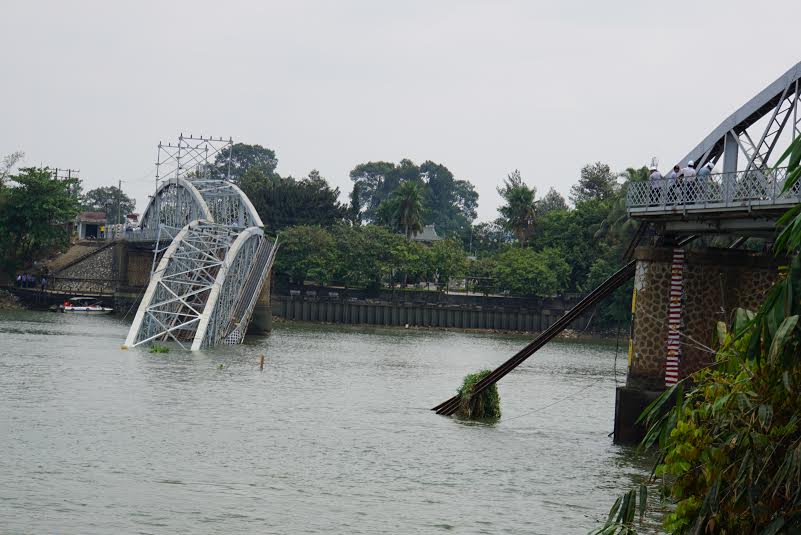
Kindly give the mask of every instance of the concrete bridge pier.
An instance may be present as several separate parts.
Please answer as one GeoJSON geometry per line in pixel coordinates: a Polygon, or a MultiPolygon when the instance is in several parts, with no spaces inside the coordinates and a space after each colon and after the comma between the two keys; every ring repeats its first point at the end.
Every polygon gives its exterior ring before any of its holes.
{"type": "Polygon", "coordinates": [[[267,276],[256,303],[253,313],[252,318],[246,334],[261,335],[269,333],[272,329],[272,314],[270,298],[271,296],[271,276],[271,271],[267,276]]]}
{"type": "Polygon", "coordinates": [[[736,308],[755,310],[776,278],[781,261],[769,255],[734,249],[687,250],[667,247],[640,247],[634,252],[637,262],[632,303],[632,326],[626,386],[617,388],[616,399],[614,437],[615,443],[637,443],[642,437],[646,429],[634,424],[644,408],[663,391],[677,381],[714,362],[713,339],[718,320],[730,324],[736,308]]]}

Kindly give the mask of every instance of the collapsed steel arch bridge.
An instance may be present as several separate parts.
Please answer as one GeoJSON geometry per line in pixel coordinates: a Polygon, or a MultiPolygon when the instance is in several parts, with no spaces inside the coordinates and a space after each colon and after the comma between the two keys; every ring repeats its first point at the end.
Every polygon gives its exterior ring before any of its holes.
{"type": "Polygon", "coordinates": [[[180,135],[177,144],[159,144],[159,157],[156,164],[156,190],[143,213],[139,229],[127,239],[155,242],[153,266],[150,280],[123,347],[133,347],[155,341],[172,340],[182,347],[196,350],[221,343],[238,344],[244,337],[261,290],[267,282],[277,249],[277,243],[263,235],[261,219],[250,200],[230,179],[230,160],[233,149],[233,141],[180,135]]]}

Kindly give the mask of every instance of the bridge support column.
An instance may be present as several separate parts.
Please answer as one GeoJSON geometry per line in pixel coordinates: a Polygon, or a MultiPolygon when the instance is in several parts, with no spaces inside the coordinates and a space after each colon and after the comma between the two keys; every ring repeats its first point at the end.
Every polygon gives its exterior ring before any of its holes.
{"type": "Polygon", "coordinates": [[[113,247],[113,257],[112,261],[113,271],[115,275],[115,291],[118,286],[128,286],[128,245],[126,241],[117,241],[113,247]]]}
{"type": "Polygon", "coordinates": [[[640,247],[636,252],[637,265],[634,283],[632,341],[630,349],[626,386],[618,389],[616,401],[615,442],[637,442],[645,431],[633,424],[644,407],[666,387],[666,373],[669,349],[675,346],[677,337],[680,348],[678,364],[678,378],[683,378],[714,361],[714,355],[709,350],[717,321],[729,323],[736,308],[756,309],[775,279],[780,261],[770,256],[742,250],[710,249],[686,252],[681,278],[682,282],[681,295],[677,295],[674,281],[676,269],[674,263],[677,257],[672,248],[640,247]],[[677,333],[669,328],[671,315],[675,318],[677,303],[680,310],[677,333]]]}
{"type": "Polygon", "coordinates": [[[248,334],[262,335],[272,330],[272,314],[270,298],[271,292],[270,288],[271,282],[271,272],[266,277],[254,309],[251,322],[248,328],[248,334]]]}

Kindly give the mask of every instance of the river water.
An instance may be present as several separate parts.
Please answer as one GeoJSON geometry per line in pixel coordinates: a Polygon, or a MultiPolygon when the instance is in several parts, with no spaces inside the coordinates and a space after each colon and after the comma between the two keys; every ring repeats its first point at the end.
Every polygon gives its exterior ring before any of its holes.
{"type": "MultiPolygon", "coordinates": [[[[526,344],[526,338],[452,332],[278,324],[270,337],[248,339],[244,345],[193,353],[174,350],[165,355],[119,348],[129,325],[116,317],[87,317],[41,312],[0,312],[0,533],[510,533],[531,534],[584,533],[601,523],[615,497],[637,483],[650,466],[630,449],[612,445],[615,347],[562,342],[551,343],[500,383],[503,417],[496,425],[467,424],[426,410],[452,395],[466,373],[497,365],[526,344]],[[266,354],[265,370],[258,370],[258,354],[266,354]]],[[[623,379],[626,355],[620,350],[618,381],[623,379]]]]}

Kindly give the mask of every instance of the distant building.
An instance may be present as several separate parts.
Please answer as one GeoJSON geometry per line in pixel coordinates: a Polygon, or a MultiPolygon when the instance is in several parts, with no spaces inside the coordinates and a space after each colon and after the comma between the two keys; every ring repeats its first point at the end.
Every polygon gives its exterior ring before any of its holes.
{"type": "Polygon", "coordinates": [[[100,239],[105,238],[105,234],[107,222],[107,214],[104,212],[83,212],[76,217],[76,224],[78,239],[100,239]]]}
{"type": "Polygon", "coordinates": [[[431,243],[442,240],[443,238],[437,235],[434,224],[430,224],[425,226],[419,234],[413,235],[411,239],[415,241],[427,243],[431,243]]]}

